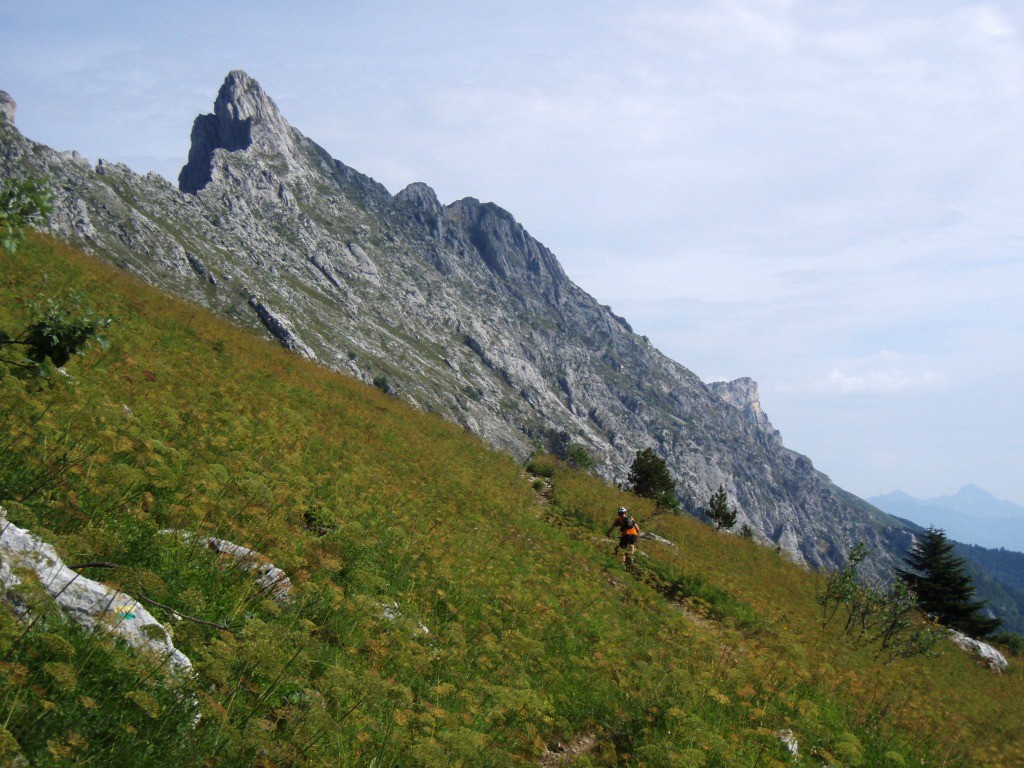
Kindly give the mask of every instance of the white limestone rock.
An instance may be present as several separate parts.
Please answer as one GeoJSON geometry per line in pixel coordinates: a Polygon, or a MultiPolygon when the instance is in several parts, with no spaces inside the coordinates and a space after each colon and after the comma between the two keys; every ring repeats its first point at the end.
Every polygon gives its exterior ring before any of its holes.
{"type": "Polygon", "coordinates": [[[16,106],[15,100],[9,94],[4,91],[0,91],[0,121],[9,122],[12,126],[15,122],[16,106]]]}
{"type": "Polygon", "coordinates": [[[652,541],[672,547],[678,547],[675,543],[659,535],[642,530],[639,536],[642,540],[652,541]]]}
{"type": "Polygon", "coordinates": [[[174,646],[169,631],[131,596],[81,575],[66,566],[53,547],[29,532],[9,522],[4,511],[0,507],[0,580],[12,604],[21,615],[27,615],[28,610],[10,590],[22,583],[17,571],[28,570],[36,577],[44,589],[75,622],[88,630],[103,629],[126,641],[129,646],[157,654],[176,673],[188,674],[193,669],[190,660],[174,646]]]}
{"type": "Polygon", "coordinates": [[[795,734],[791,729],[783,729],[775,733],[786,748],[794,760],[799,758],[799,744],[795,734]]]}
{"type": "Polygon", "coordinates": [[[213,537],[201,537],[186,531],[163,529],[161,534],[177,536],[187,541],[193,541],[216,553],[230,558],[235,561],[242,570],[255,574],[258,588],[278,602],[285,603],[291,599],[293,587],[291,580],[283,570],[277,567],[267,558],[259,552],[224,539],[213,537]]]}
{"type": "MultiPolygon", "coordinates": [[[[389,621],[396,621],[402,618],[403,615],[396,600],[388,600],[383,602],[378,602],[377,605],[381,610],[381,617],[389,621]]],[[[427,626],[420,621],[416,621],[416,626],[420,635],[428,637],[431,633],[427,626]]],[[[418,635],[414,634],[414,637],[418,635]]]]}
{"type": "Polygon", "coordinates": [[[970,637],[958,631],[953,630],[949,637],[956,646],[972,656],[983,666],[999,674],[1005,673],[1008,669],[1009,665],[1007,660],[1003,654],[992,646],[988,644],[970,637]]]}

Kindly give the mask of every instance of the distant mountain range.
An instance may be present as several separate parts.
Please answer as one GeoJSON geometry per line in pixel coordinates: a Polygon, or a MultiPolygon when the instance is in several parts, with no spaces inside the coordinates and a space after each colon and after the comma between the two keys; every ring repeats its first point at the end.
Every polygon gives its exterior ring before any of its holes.
{"type": "Polygon", "coordinates": [[[975,485],[967,485],[954,494],[923,500],[915,498],[901,491],[869,498],[870,503],[889,514],[909,520],[924,527],[933,526],[943,529],[951,539],[988,548],[1002,548],[1024,553],[1024,507],[998,498],[975,485]]]}
{"type": "Polygon", "coordinates": [[[954,494],[925,500],[917,499],[901,491],[870,498],[869,503],[898,519],[906,521],[911,528],[932,526],[943,529],[955,545],[955,553],[966,560],[966,570],[974,582],[977,597],[987,601],[994,614],[1002,618],[1004,630],[1024,634],[1024,516],[1024,507],[997,498],[990,493],[973,485],[967,485],[954,494]]]}

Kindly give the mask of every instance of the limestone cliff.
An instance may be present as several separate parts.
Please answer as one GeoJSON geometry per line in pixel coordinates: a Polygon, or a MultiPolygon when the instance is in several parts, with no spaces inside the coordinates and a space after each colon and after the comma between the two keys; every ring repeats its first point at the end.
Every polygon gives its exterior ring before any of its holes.
{"type": "Polygon", "coordinates": [[[863,540],[880,551],[879,569],[906,538],[900,526],[831,484],[806,458],[786,449],[760,407],[753,380],[709,385],[633,333],[628,323],[573,284],[551,252],[501,207],[468,197],[444,206],[427,184],[414,183],[394,196],[377,182],[334,159],[285,121],[274,103],[248,75],[230,72],[217,96],[213,113],[195,119],[190,152],[176,188],[157,175],[138,176],[125,166],[99,161],[94,169],[78,155],[56,152],[23,138],[13,126],[13,102],[2,110],[12,118],[0,123],[0,170],[4,176],[47,175],[55,190],[51,231],[170,291],[225,314],[324,364],[370,381],[383,375],[397,395],[466,426],[495,446],[523,457],[552,434],[564,432],[589,450],[608,479],[622,480],[637,449],[651,447],[667,460],[686,510],[698,515],[720,483],[760,541],[775,542],[799,561],[814,566],[839,565],[852,544],[863,540]]]}

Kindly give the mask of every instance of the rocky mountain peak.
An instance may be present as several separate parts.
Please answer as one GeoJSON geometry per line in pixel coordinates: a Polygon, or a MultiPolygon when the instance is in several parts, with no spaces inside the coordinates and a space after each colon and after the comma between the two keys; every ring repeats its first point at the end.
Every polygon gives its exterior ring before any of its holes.
{"type": "Polygon", "coordinates": [[[750,377],[742,377],[729,382],[714,382],[710,384],[712,390],[720,397],[739,411],[745,419],[773,438],[781,441],[778,431],[773,427],[763,410],[759,401],[758,383],[750,377]]]}
{"type": "Polygon", "coordinates": [[[569,281],[554,255],[542,244],[533,238],[511,214],[493,203],[482,203],[475,198],[467,197],[452,203],[445,208],[445,213],[450,220],[462,227],[469,237],[470,242],[490,270],[499,277],[506,279],[514,278],[541,279],[542,283],[552,290],[548,298],[558,302],[561,288],[569,281]]]}
{"type": "Polygon", "coordinates": [[[289,127],[276,105],[267,95],[257,81],[241,70],[233,70],[227,76],[219,91],[214,107],[215,114],[223,121],[232,121],[242,123],[249,121],[254,124],[275,132],[286,132],[289,127]]]}
{"type": "Polygon", "coordinates": [[[395,195],[397,201],[408,203],[417,209],[436,215],[441,214],[442,206],[434,190],[428,185],[422,182],[413,182],[395,195]]]}
{"type": "Polygon", "coordinates": [[[274,103],[255,80],[243,71],[235,70],[228,74],[218,93],[212,114],[198,116],[193,125],[188,161],[179,174],[179,187],[183,192],[194,193],[206,186],[212,178],[213,156],[217,149],[233,152],[248,149],[254,144],[267,151],[290,155],[292,151],[292,130],[274,103]]]}
{"type": "Polygon", "coordinates": [[[93,171],[81,158],[35,146],[4,122],[0,131],[0,169],[8,174],[32,173],[56,180],[50,229],[156,283],[266,333],[297,352],[370,381],[387,379],[392,392],[467,427],[495,446],[524,457],[535,444],[565,434],[584,445],[609,477],[622,476],[639,447],[655,447],[674,474],[684,508],[695,514],[717,486],[724,485],[757,535],[776,542],[799,561],[814,565],[839,564],[847,542],[862,540],[884,553],[905,550],[902,531],[879,526],[813,470],[812,462],[786,449],[760,407],[756,383],[749,378],[710,386],[663,355],[569,279],[552,253],[503,208],[469,197],[444,206],[427,184],[416,183],[394,196],[373,179],[347,167],[289,125],[253,78],[238,70],[226,76],[211,113],[195,119],[189,159],[178,180],[183,195],[158,177],[137,177],[125,166],[103,163],[93,171]]]}
{"type": "Polygon", "coordinates": [[[16,104],[13,98],[6,92],[0,90],[0,120],[5,121],[13,125],[15,121],[16,104]]]}

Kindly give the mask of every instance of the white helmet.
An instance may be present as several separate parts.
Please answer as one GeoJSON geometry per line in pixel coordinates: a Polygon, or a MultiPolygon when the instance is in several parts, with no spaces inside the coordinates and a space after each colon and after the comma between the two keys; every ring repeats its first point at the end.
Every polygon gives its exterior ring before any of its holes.
{"type": "Polygon", "coordinates": [[[623,506],[618,509],[618,512],[621,514],[625,514],[627,513],[627,509],[623,506]]]}

